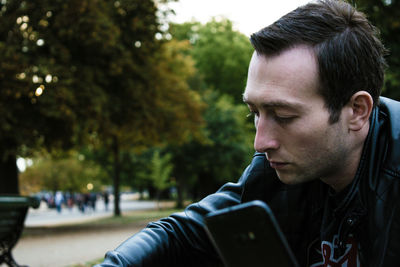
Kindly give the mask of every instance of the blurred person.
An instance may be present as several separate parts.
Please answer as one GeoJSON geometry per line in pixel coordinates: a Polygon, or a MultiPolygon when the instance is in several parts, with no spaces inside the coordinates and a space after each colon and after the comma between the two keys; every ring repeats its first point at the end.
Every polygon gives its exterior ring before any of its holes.
{"type": "Polygon", "coordinates": [[[109,195],[108,191],[106,191],[103,193],[103,197],[105,208],[105,210],[108,211],[109,199],[109,195]]]}
{"type": "Polygon", "coordinates": [[[91,205],[90,204],[90,193],[84,193],[83,196],[83,202],[85,212],[87,210],[88,210],[91,205]]]}
{"type": "Polygon", "coordinates": [[[91,192],[89,195],[89,202],[90,206],[93,211],[93,213],[96,209],[97,195],[97,193],[91,192]]]}
{"type": "Polygon", "coordinates": [[[74,205],[74,196],[71,192],[67,192],[65,196],[66,198],[66,203],[69,210],[72,211],[72,209],[74,205]]]}
{"type": "Polygon", "coordinates": [[[77,193],[76,196],[76,203],[78,208],[81,213],[84,213],[85,212],[84,197],[82,193],[77,193]]]}
{"type": "Polygon", "coordinates": [[[57,212],[60,213],[61,213],[62,209],[62,205],[64,202],[64,197],[61,191],[57,191],[54,198],[54,202],[56,207],[57,212]]]}
{"type": "Polygon", "coordinates": [[[54,202],[54,197],[48,192],[46,192],[43,197],[46,203],[48,208],[52,208],[51,205],[52,203],[50,202],[54,202]]]}
{"type": "Polygon", "coordinates": [[[203,217],[213,211],[253,200],[262,200],[270,206],[301,266],[397,266],[400,261],[400,241],[396,238],[400,233],[400,211],[397,207],[400,192],[400,102],[379,96],[383,86],[386,50],[379,39],[378,30],[369,23],[364,14],[357,11],[347,2],[333,0],[319,0],[297,8],[269,26],[252,35],[250,40],[255,50],[250,62],[247,83],[243,96],[245,102],[254,116],[256,131],[254,145],[256,152],[251,163],[236,183],[227,183],[215,193],[194,204],[188,206],[184,212],[177,213],[152,223],[107,254],[103,263],[96,266],[213,266],[222,263],[204,230],[203,217]]]}

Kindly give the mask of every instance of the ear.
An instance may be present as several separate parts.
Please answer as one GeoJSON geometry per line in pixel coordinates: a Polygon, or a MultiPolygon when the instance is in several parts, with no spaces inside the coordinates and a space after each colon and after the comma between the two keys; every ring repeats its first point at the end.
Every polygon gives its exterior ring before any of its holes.
{"type": "Polygon", "coordinates": [[[370,114],[371,114],[373,106],[373,100],[371,96],[368,92],[364,91],[357,91],[351,98],[348,104],[350,109],[349,126],[349,130],[358,131],[362,129],[367,122],[368,124],[370,114]]]}

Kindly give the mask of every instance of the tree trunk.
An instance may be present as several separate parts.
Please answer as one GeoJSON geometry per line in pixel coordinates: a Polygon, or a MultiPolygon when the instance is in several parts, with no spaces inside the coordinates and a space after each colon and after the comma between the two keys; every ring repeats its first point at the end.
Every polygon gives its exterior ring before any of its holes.
{"type": "Polygon", "coordinates": [[[15,152],[17,147],[11,142],[7,141],[3,141],[0,145],[0,194],[19,194],[18,171],[16,160],[16,156],[15,152]]]}
{"type": "Polygon", "coordinates": [[[120,205],[120,167],[119,150],[119,146],[117,136],[113,136],[113,145],[112,151],[113,149],[114,165],[114,175],[113,179],[114,197],[114,216],[121,216],[120,205]]]}

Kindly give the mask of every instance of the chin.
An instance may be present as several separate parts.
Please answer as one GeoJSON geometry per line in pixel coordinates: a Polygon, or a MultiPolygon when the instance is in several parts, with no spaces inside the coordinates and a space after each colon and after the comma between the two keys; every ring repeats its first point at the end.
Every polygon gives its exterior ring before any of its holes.
{"type": "Polygon", "coordinates": [[[279,175],[278,173],[278,177],[281,182],[288,185],[295,185],[304,183],[310,181],[306,179],[301,179],[300,177],[296,177],[285,175],[279,175]]]}

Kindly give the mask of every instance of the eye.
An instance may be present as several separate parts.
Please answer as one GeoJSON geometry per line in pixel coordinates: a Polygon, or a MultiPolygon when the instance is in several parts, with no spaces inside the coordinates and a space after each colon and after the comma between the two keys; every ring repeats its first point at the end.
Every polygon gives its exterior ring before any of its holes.
{"type": "Polygon", "coordinates": [[[291,122],[297,117],[295,116],[279,116],[275,114],[274,116],[274,120],[279,123],[282,124],[286,124],[291,122]]]}

